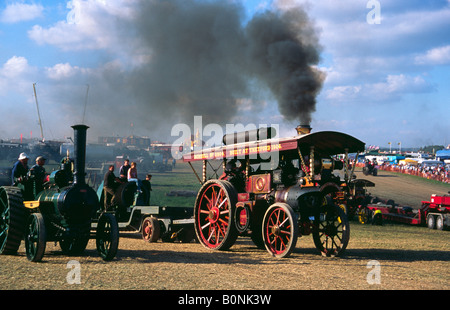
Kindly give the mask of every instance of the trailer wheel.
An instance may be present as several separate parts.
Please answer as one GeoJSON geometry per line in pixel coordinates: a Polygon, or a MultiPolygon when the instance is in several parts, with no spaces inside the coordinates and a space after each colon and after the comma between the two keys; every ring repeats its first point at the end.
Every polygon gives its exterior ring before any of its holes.
{"type": "Polygon", "coordinates": [[[288,257],[292,252],[296,245],[298,236],[298,218],[297,216],[289,205],[284,203],[274,203],[266,212],[263,222],[263,236],[264,244],[268,252],[278,258],[288,257]]]}
{"type": "Polygon", "coordinates": [[[444,219],[442,215],[440,214],[439,213],[436,217],[436,229],[439,230],[444,230],[444,219]]]}
{"type": "Polygon", "coordinates": [[[194,211],[195,227],[196,234],[200,243],[207,248],[217,250],[226,250],[230,248],[236,240],[238,235],[236,227],[233,220],[234,214],[234,210],[237,200],[237,192],[230,182],[223,180],[210,180],[205,183],[200,190],[196,200],[194,211]]]}
{"type": "Polygon", "coordinates": [[[151,242],[157,242],[157,241],[160,237],[160,225],[158,219],[157,219],[153,217],[146,217],[143,222],[142,227],[142,237],[144,241],[151,242]]]}
{"type": "Polygon", "coordinates": [[[342,209],[334,205],[326,204],[320,213],[314,217],[313,239],[316,247],[321,253],[324,256],[330,257],[339,256],[344,252],[348,244],[350,236],[350,228],[348,218],[342,209]]]}
{"type": "Polygon", "coordinates": [[[25,241],[26,255],[29,261],[36,262],[41,261],[44,255],[45,250],[46,246],[46,232],[44,220],[42,214],[38,213],[32,213],[29,217],[26,229],[25,237],[25,241]]]}
{"type": "Polygon", "coordinates": [[[100,217],[98,223],[96,235],[96,243],[97,251],[104,261],[109,261],[113,259],[117,253],[119,241],[119,230],[117,221],[114,215],[109,213],[103,213],[100,217]]]}
{"type": "Polygon", "coordinates": [[[22,192],[16,187],[0,187],[0,254],[16,254],[24,235],[27,219],[27,215],[28,213],[23,204],[22,192]]]}
{"type": "Polygon", "coordinates": [[[357,213],[359,223],[363,224],[367,224],[369,222],[370,216],[370,209],[363,207],[359,207],[357,213]]]}
{"type": "Polygon", "coordinates": [[[373,212],[372,221],[372,225],[376,225],[380,226],[383,225],[383,219],[382,214],[380,210],[375,210],[375,212],[373,212]]]}
{"type": "Polygon", "coordinates": [[[428,214],[427,217],[426,221],[427,225],[428,228],[431,229],[436,229],[436,217],[434,215],[430,214],[428,214]]]}

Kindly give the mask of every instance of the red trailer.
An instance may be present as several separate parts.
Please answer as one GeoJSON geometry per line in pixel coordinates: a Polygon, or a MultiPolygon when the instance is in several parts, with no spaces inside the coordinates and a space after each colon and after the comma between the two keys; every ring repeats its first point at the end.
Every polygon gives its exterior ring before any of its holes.
{"type": "Polygon", "coordinates": [[[430,200],[431,201],[422,201],[422,205],[421,209],[427,214],[426,221],[427,226],[431,229],[435,229],[444,230],[450,226],[450,195],[442,195],[442,196],[432,194],[430,200]]]}
{"type": "Polygon", "coordinates": [[[441,196],[433,194],[431,197],[430,201],[422,201],[422,205],[420,209],[416,210],[410,207],[396,205],[392,200],[385,203],[370,204],[365,207],[361,214],[364,213],[365,217],[360,217],[360,222],[364,224],[370,222],[374,224],[381,225],[385,221],[415,225],[427,226],[432,229],[444,230],[450,226],[450,195],[445,195],[441,196]],[[361,221],[361,218],[366,219],[361,221]]]}

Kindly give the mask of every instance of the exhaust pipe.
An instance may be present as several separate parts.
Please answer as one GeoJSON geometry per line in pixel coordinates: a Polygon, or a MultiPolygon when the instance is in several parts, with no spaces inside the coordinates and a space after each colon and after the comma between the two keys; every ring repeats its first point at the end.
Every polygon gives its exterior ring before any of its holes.
{"type": "Polygon", "coordinates": [[[85,184],[85,172],[86,150],[86,136],[87,136],[86,132],[89,127],[85,125],[75,125],[71,127],[74,129],[74,151],[75,163],[74,180],[74,184],[78,184],[82,185],[85,184]]]}
{"type": "Polygon", "coordinates": [[[309,134],[311,132],[312,128],[308,125],[298,125],[296,128],[297,134],[300,135],[309,134]]]}

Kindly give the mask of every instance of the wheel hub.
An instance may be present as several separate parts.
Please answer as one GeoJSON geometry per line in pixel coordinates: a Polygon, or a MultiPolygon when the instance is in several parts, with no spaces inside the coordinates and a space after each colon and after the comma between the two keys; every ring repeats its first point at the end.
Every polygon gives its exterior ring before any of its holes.
{"type": "Polygon", "coordinates": [[[279,236],[281,232],[281,228],[277,225],[274,225],[271,229],[272,234],[276,235],[274,236],[279,236]]]}
{"type": "Polygon", "coordinates": [[[149,224],[148,226],[147,226],[144,228],[145,234],[149,235],[151,232],[151,228],[149,224]]]}
{"type": "Polygon", "coordinates": [[[337,227],[333,225],[327,225],[324,230],[325,234],[328,236],[333,236],[337,235],[337,227]]]}
{"type": "Polygon", "coordinates": [[[217,207],[213,207],[209,212],[208,218],[211,223],[216,223],[218,221],[219,217],[219,213],[220,213],[218,208],[217,207]]]}

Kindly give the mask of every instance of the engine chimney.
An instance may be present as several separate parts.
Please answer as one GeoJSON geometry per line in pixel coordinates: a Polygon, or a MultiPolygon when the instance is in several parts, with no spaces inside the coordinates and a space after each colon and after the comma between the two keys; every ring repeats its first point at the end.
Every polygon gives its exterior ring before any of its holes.
{"type": "Polygon", "coordinates": [[[86,132],[89,127],[85,125],[75,125],[71,127],[74,129],[74,151],[75,163],[74,180],[74,184],[85,184],[85,170],[86,148],[86,132]]]}
{"type": "Polygon", "coordinates": [[[296,128],[296,130],[299,136],[300,135],[309,134],[311,132],[312,128],[308,125],[298,125],[296,128]]]}

